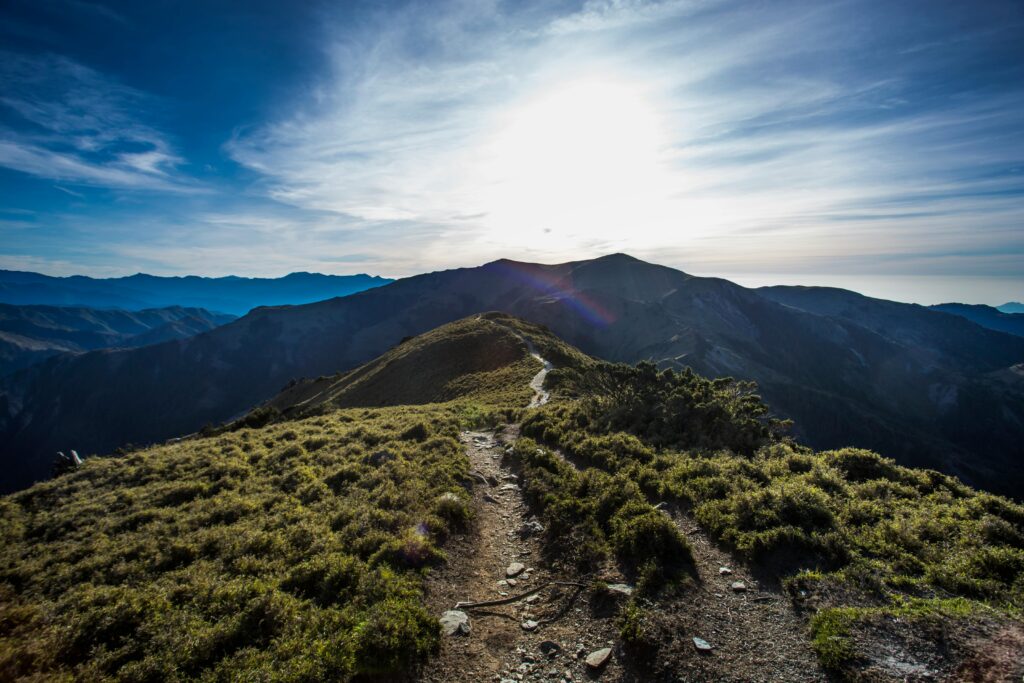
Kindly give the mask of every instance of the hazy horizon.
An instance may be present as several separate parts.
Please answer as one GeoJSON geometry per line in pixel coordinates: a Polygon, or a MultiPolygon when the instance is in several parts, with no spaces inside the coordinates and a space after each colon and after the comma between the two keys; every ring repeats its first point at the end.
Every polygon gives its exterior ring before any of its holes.
{"type": "MultiPolygon", "coordinates": [[[[870,297],[924,305],[947,303],[983,304],[995,307],[1019,301],[1024,297],[1019,294],[998,298],[984,298],[983,291],[999,291],[999,280],[995,278],[960,278],[953,282],[941,277],[917,276],[838,276],[816,273],[795,274],[775,273],[742,273],[732,274],[697,272],[665,263],[660,263],[695,276],[721,278],[749,288],[778,285],[832,287],[850,290],[870,297]]],[[[330,273],[318,271],[301,270],[277,273],[157,273],[140,271],[97,274],[74,272],[40,273],[55,277],[67,277],[77,275],[100,278],[118,278],[141,274],[165,277],[183,277],[191,275],[208,278],[232,277],[261,278],[278,278],[297,273],[304,273],[341,276],[364,275],[395,279],[415,276],[422,273],[416,272],[400,274],[353,271],[330,273]]],[[[482,264],[452,265],[456,268],[474,267],[482,264]]]]}

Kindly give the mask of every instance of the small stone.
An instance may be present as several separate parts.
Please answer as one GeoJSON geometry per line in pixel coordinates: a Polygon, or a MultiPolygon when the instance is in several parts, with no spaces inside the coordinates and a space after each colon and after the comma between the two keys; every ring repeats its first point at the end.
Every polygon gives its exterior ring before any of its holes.
{"type": "Polygon", "coordinates": [[[733,573],[732,569],[726,566],[723,566],[719,568],[719,574],[724,576],[726,575],[730,575],[733,573]]]}
{"type": "Polygon", "coordinates": [[[531,605],[536,603],[541,599],[539,595],[535,594],[526,598],[526,602],[531,605]]]}
{"type": "Polygon", "coordinates": [[[741,581],[736,581],[731,583],[730,588],[735,592],[746,592],[747,588],[745,583],[741,581]]]}
{"type": "Polygon", "coordinates": [[[501,477],[502,480],[512,482],[516,482],[519,480],[518,479],[517,475],[513,474],[506,474],[501,477]]]}
{"type": "Polygon", "coordinates": [[[591,669],[596,670],[602,668],[609,660],[611,656],[611,648],[606,647],[590,653],[586,658],[586,665],[591,669]]]}
{"type": "Polygon", "coordinates": [[[523,573],[526,569],[525,564],[518,562],[513,562],[508,565],[506,569],[506,575],[509,579],[517,576],[523,573]]]}
{"type": "Polygon", "coordinates": [[[495,504],[499,503],[499,501],[495,498],[489,494],[484,493],[483,500],[488,503],[495,504]]]}
{"type": "Polygon", "coordinates": [[[615,584],[610,584],[607,586],[607,590],[612,593],[616,593],[625,596],[631,596],[635,588],[627,584],[617,583],[615,584]]]}
{"type": "Polygon", "coordinates": [[[551,657],[560,652],[562,648],[556,642],[549,640],[545,640],[540,643],[539,648],[544,655],[551,657]]]}
{"type": "Polygon", "coordinates": [[[518,582],[516,579],[510,578],[511,579],[507,579],[507,585],[512,587],[516,586],[518,582]]]}
{"type": "Polygon", "coordinates": [[[508,483],[503,485],[499,487],[498,491],[519,491],[520,487],[516,484],[512,483],[508,483]]]}
{"type": "Polygon", "coordinates": [[[536,621],[527,619],[521,623],[521,628],[526,631],[533,631],[540,625],[536,621]]]}
{"type": "Polygon", "coordinates": [[[523,524],[519,531],[520,537],[525,539],[537,534],[544,533],[545,527],[540,522],[534,519],[523,524]]]}
{"type": "Polygon", "coordinates": [[[465,612],[457,610],[448,610],[439,619],[443,632],[446,636],[465,635],[470,635],[471,628],[468,615],[465,612]]]}
{"type": "Polygon", "coordinates": [[[693,642],[696,649],[700,652],[705,653],[713,651],[713,646],[705,640],[701,638],[697,637],[693,637],[693,642]]]}

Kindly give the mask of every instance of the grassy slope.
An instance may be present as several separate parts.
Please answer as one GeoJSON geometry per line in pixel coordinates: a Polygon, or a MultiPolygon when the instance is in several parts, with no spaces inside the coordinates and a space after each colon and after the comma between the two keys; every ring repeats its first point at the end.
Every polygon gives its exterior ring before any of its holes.
{"type": "Polygon", "coordinates": [[[858,661],[853,631],[885,616],[912,622],[971,620],[980,616],[1019,616],[1024,605],[1024,507],[1004,498],[970,489],[954,478],[933,471],[906,468],[867,450],[851,449],[816,453],[780,437],[749,387],[686,374],[657,374],[651,366],[640,369],[600,366],[584,374],[557,370],[548,379],[579,398],[542,408],[524,420],[523,434],[565,451],[577,460],[618,480],[632,482],[652,501],[674,500],[685,506],[710,533],[769,573],[783,578],[796,602],[816,614],[811,623],[815,645],[825,664],[839,668],[858,661]]]}
{"type": "Polygon", "coordinates": [[[344,407],[426,404],[461,399],[493,404],[527,405],[532,394],[527,384],[540,368],[539,362],[529,356],[524,338],[529,339],[544,356],[558,365],[583,366],[593,361],[555,337],[545,328],[499,313],[487,313],[451,323],[404,341],[377,359],[352,371],[333,376],[296,382],[265,405],[291,416],[344,407]]]}
{"type": "Polygon", "coordinates": [[[420,571],[441,558],[439,542],[469,515],[463,487],[467,465],[457,438],[460,415],[452,406],[348,411],[150,449],[116,459],[91,459],[80,470],[2,500],[0,567],[0,679],[11,680],[30,673],[91,679],[114,675],[123,680],[241,679],[318,680],[341,678],[362,671],[403,669],[436,646],[436,624],[420,605],[420,571]]]}

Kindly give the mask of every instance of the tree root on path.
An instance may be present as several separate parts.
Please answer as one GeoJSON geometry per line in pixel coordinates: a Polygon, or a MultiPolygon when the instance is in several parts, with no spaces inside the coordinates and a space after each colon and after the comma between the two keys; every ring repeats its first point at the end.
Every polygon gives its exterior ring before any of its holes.
{"type": "Polygon", "coordinates": [[[508,614],[501,612],[489,610],[481,610],[476,613],[476,617],[483,616],[490,616],[499,617],[513,621],[518,622],[520,621],[516,616],[508,614]]]}
{"type": "Polygon", "coordinates": [[[578,588],[577,594],[583,589],[587,588],[587,584],[567,581],[548,581],[535,588],[517,595],[495,600],[476,602],[466,602],[460,601],[456,603],[454,609],[471,609],[508,604],[524,599],[539,592],[552,585],[572,586],[578,588]]]}
{"type": "Polygon", "coordinates": [[[542,619],[537,623],[544,624],[551,623],[561,618],[567,613],[586,586],[581,584],[574,584],[576,588],[575,592],[570,597],[560,611],[553,616],[542,619]]]}

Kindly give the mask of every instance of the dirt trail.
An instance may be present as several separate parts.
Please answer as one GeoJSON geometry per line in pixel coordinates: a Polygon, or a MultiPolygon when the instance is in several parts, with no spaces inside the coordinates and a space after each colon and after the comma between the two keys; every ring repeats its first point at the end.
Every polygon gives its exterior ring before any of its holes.
{"type": "MultiPolygon", "coordinates": [[[[611,618],[595,618],[587,602],[588,592],[565,586],[551,586],[537,593],[537,597],[499,606],[464,610],[470,617],[470,635],[444,636],[440,655],[431,661],[417,679],[437,683],[453,681],[581,681],[591,679],[582,656],[598,649],[615,645],[617,633],[611,618]],[[539,622],[556,616],[552,623],[541,623],[529,632],[521,625],[528,620],[539,622]],[[550,656],[540,645],[548,640],[560,648],[550,656]]],[[[523,530],[531,520],[504,446],[518,435],[514,425],[501,435],[490,432],[464,432],[461,436],[474,473],[473,501],[476,514],[472,530],[464,536],[451,539],[445,548],[450,560],[428,580],[428,603],[437,616],[465,601],[487,601],[517,595],[552,580],[574,580],[578,577],[551,574],[542,562],[537,531],[524,536],[523,530]],[[513,562],[520,562],[528,569],[509,581],[505,569],[513,562]]],[[[625,680],[618,656],[614,655],[600,674],[601,680],[625,680]]]]}
{"type": "Polygon", "coordinates": [[[528,406],[532,408],[541,406],[547,403],[550,399],[550,394],[542,388],[548,372],[553,368],[552,364],[541,356],[537,351],[533,343],[529,338],[523,337],[525,343],[531,356],[541,362],[542,368],[531,380],[529,384],[530,388],[534,391],[534,396],[528,406]]]}

